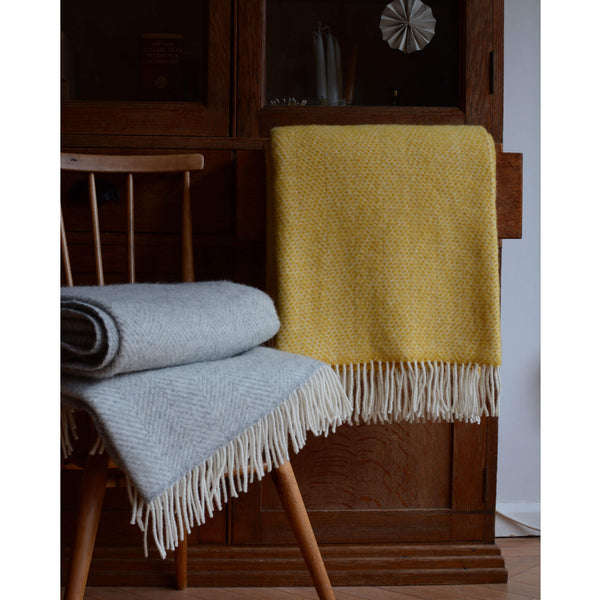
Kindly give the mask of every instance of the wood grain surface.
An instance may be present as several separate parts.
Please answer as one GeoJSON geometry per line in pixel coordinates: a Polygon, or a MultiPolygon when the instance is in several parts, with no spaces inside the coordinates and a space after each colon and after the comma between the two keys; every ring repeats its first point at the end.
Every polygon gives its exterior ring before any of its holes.
{"type": "MultiPolygon", "coordinates": [[[[523,600],[540,598],[540,538],[498,538],[497,545],[501,548],[508,570],[508,582],[492,584],[432,585],[421,586],[415,585],[389,586],[353,587],[345,583],[334,588],[337,600],[523,600]]],[[[89,587],[86,592],[85,600],[284,600],[318,600],[314,587],[230,587],[211,588],[202,583],[200,587],[192,587],[182,592],[162,587],[157,588],[149,587],[147,583],[144,587],[89,587]]]]}

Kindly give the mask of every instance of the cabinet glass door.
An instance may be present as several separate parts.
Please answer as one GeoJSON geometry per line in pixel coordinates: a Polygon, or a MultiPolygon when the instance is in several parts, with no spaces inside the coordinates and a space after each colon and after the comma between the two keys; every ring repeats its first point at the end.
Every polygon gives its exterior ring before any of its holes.
{"type": "Polygon", "coordinates": [[[299,0],[268,0],[266,15],[266,105],[291,98],[309,105],[412,106],[456,107],[459,103],[460,61],[459,0],[417,0],[416,13],[411,18],[415,28],[415,36],[403,38],[402,2],[392,3],[390,9],[386,9],[387,2],[363,0],[327,1],[299,0]],[[319,92],[318,73],[321,67],[325,74],[325,98],[319,92]],[[385,36],[391,36],[391,45],[385,40],[381,27],[384,9],[385,36]],[[332,72],[337,89],[331,89],[332,72]],[[327,97],[327,91],[334,92],[334,99],[327,97]],[[404,41],[404,50],[395,47],[404,41]]]}
{"type": "Polygon", "coordinates": [[[63,105],[63,133],[90,133],[180,135],[226,135],[228,131],[228,99],[230,35],[230,9],[227,3],[205,0],[171,0],[168,4],[158,0],[89,0],[85,2],[74,0],[63,0],[61,10],[61,93],[63,105]]]}
{"type": "Polygon", "coordinates": [[[475,124],[485,126],[499,142],[502,138],[503,0],[248,0],[238,5],[238,69],[236,117],[238,135],[267,137],[271,127],[296,124],[364,124],[368,123],[475,124]],[[410,35],[404,36],[407,21],[410,25],[410,35]]]}

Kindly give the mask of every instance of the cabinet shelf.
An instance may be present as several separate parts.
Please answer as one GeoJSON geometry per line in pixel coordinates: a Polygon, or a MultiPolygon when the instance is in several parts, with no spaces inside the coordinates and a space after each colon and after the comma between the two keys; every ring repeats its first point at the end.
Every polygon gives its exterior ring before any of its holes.
{"type": "Polygon", "coordinates": [[[79,134],[108,135],[174,135],[178,136],[193,135],[214,136],[227,135],[229,127],[229,117],[227,108],[217,105],[208,106],[197,102],[148,102],[114,101],[93,102],[85,101],[63,101],[61,108],[62,123],[61,128],[62,135],[79,134]]]}
{"type": "Polygon", "coordinates": [[[437,124],[465,124],[465,113],[458,108],[446,107],[371,107],[367,108],[356,106],[327,106],[279,107],[267,106],[260,111],[260,135],[266,138],[271,127],[298,124],[315,124],[328,125],[345,124],[349,125],[364,124],[418,123],[430,125],[437,124]]]}

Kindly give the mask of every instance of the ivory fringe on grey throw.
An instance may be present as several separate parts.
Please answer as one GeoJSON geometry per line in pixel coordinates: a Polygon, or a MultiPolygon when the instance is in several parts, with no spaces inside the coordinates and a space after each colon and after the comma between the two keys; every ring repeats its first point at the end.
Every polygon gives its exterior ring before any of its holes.
{"type": "MultiPolygon", "coordinates": [[[[74,416],[75,411],[71,408],[61,404],[61,447],[63,459],[67,459],[72,454],[73,450],[72,440],[78,440],[77,425],[74,416]]],[[[89,455],[102,454],[105,450],[104,445],[99,435],[97,435],[96,440],[89,451],[89,455]]]]}
{"type": "Polygon", "coordinates": [[[399,421],[415,422],[434,421],[479,423],[482,416],[497,416],[500,387],[499,367],[474,364],[462,364],[439,362],[419,362],[391,363],[380,361],[373,361],[369,363],[333,366],[354,407],[352,419],[354,423],[385,423],[399,421]]]}
{"type": "Polygon", "coordinates": [[[308,429],[314,434],[327,436],[330,430],[335,433],[336,427],[349,419],[351,414],[351,406],[337,378],[329,367],[325,365],[275,409],[220,449],[205,461],[190,471],[162,494],[148,502],[144,500],[132,481],[127,476],[128,492],[132,508],[131,524],[137,524],[144,533],[144,553],[148,555],[148,533],[152,535],[161,557],[165,558],[167,550],[173,550],[195,524],[201,525],[214,514],[215,510],[221,510],[228,497],[237,497],[239,492],[247,492],[248,484],[253,482],[255,477],[259,480],[267,473],[289,459],[289,441],[296,454],[305,444],[308,429]]]}
{"type": "Polygon", "coordinates": [[[75,412],[71,408],[61,404],[61,447],[63,458],[68,458],[71,454],[73,450],[72,441],[78,439],[77,429],[73,414],[75,412]]]}

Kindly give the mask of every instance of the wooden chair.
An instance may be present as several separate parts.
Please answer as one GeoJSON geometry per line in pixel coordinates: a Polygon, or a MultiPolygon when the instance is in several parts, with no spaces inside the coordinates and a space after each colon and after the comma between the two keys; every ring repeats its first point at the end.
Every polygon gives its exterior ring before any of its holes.
{"type": "MultiPolygon", "coordinates": [[[[135,265],[133,175],[145,173],[182,173],[183,180],[182,225],[181,229],[182,253],[182,282],[194,281],[190,184],[191,172],[203,169],[203,156],[198,154],[128,156],[73,154],[62,153],[61,158],[61,170],[87,173],[97,284],[104,285],[104,273],[95,174],[106,173],[125,173],[127,180],[127,242],[128,282],[136,282],[135,265]]],[[[105,452],[97,455],[88,455],[84,465],[80,465],[84,470],[76,527],[64,596],[64,600],[79,600],[83,599],[105,491],[109,478],[109,473],[117,467],[105,452]]],[[[291,466],[287,461],[271,473],[278,493],[319,596],[323,600],[336,600],[291,466]]],[[[187,587],[187,544],[185,540],[180,543],[175,553],[176,585],[179,590],[187,587]]],[[[61,246],[66,286],[73,286],[73,277],[63,218],[61,209],[61,246]]]]}

